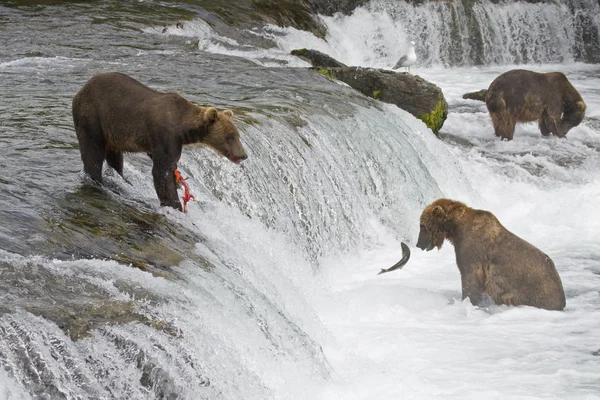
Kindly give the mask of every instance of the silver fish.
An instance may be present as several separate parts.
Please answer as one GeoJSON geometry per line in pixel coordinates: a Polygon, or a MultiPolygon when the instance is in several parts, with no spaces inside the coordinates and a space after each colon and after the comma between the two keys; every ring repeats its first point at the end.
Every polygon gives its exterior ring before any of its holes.
{"type": "Polygon", "coordinates": [[[395,264],[391,267],[387,269],[381,269],[381,271],[377,275],[381,274],[399,269],[400,269],[409,261],[410,255],[410,250],[408,246],[403,242],[401,242],[402,253],[403,253],[401,260],[400,260],[395,264]]]}

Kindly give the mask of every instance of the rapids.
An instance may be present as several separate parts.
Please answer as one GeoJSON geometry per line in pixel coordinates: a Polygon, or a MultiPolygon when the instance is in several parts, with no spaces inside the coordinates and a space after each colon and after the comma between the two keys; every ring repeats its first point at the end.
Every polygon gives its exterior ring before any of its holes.
{"type": "MultiPolygon", "coordinates": [[[[326,41],[293,29],[268,26],[250,33],[275,42],[275,47],[258,47],[210,29],[191,2],[57,2],[13,1],[0,6],[0,149],[0,399],[153,399],[600,399],[600,177],[600,66],[582,63],[576,24],[565,3],[477,3],[473,10],[481,32],[489,32],[480,52],[473,52],[469,40],[455,44],[442,2],[413,7],[403,2],[376,1],[348,16],[321,17],[330,31],[326,41]],[[185,149],[179,165],[196,198],[187,215],[158,207],[147,156],[125,155],[125,180],[105,169],[106,186],[95,187],[84,177],[70,114],[71,97],[94,72],[121,70],[158,90],[176,91],[195,103],[233,109],[249,158],[239,167],[203,148],[185,149]],[[568,297],[565,312],[498,306],[482,309],[460,299],[460,280],[451,245],[424,254],[415,247],[421,209],[439,196],[453,198],[493,212],[507,228],[545,251],[555,261],[568,297]],[[542,71],[563,70],[589,106],[585,120],[563,140],[541,137],[534,124],[519,125],[511,143],[496,140],[484,103],[461,99],[463,93],[487,87],[498,74],[516,66],[542,71]],[[347,64],[388,68],[396,61],[407,41],[417,37],[417,62],[411,71],[442,87],[451,112],[438,138],[407,112],[365,97],[306,68],[306,63],[289,55],[290,49],[305,47],[323,50],[347,64]],[[376,276],[401,258],[401,240],[412,248],[412,258],[402,270],[376,276]]],[[[462,2],[452,3],[458,16],[462,2]]]]}

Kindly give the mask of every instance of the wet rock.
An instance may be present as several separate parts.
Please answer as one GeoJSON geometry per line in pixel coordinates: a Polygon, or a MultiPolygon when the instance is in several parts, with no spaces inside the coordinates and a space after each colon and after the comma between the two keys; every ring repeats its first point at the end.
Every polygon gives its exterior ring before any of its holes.
{"type": "MultiPolygon", "coordinates": [[[[202,8],[199,12],[200,17],[206,21],[218,32],[235,39],[240,34],[240,30],[257,28],[261,28],[266,24],[271,24],[283,27],[291,27],[313,33],[316,37],[325,38],[327,29],[318,16],[319,14],[330,16],[338,12],[349,14],[357,7],[366,4],[369,0],[238,0],[227,2],[219,2],[204,0],[198,0],[195,4],[202,8]],[[231,27],[235,27],[239,29],[232,30],[231,27]]],[[[253,35],[249,35],[244,39],[252,39],[253,35]]]]}
{"type": "Polygon", "coordinates": [[[133,205],[111,197],[103,189],[85,185],[57,200],[55,209],[44,212],[42,216],[44,223],[37,226],[37,235],[39,242],[35,245],[38,251],[55,259],[67,260],[73,257],[91,259],[109,259],[170,279],[178,279],[178,274],[175,269],[183,259],[192,259],[202,265],[206,264],[194,253],[195,245],[204,239],[187,229],[170,222],[166,217],[138,204],[133,205]]]}
{"type": "Polygon", "coordinates": [[[107,325],[119,325],[133,323],[140,323],[178,338],[182,334],[171,323],[153,318],[148,310],[165,302],[168,295],[157,294],[139,286],[117,280],[112,284],[121,293],[135,300],[110,298],[115,294],[88,276],[70,273],[68,266],[41,258],[32,260],[24,258],[10,262],[0,262],[0,268],[3,278],[0,282],[0,293],[4,294],[3,305],[0,309],[0,315],[25,310],[32,314],[53,322],[74,341],[81,339],[89,335],[92,330],[107,325]]]}
{"type": "Polygon", "coordinates": [[[339,12],[343,14],[347,15],[353,12],[356,8],[364,5],[368,3],[368,0],[307,0],[307,3],[310,4],[312,11],[316,13],[331,16],[334,14],[339,12]]]}
{"type": "Polygon", "coordinates": [[[321,74],[331,79],[341,80],[353,88],[374,99],[393,104],[410,113],[422,121],[437,135],[447,117],[448,111],[448,105],[440,88],[436,85],[416,75],[382,69],[355,67],[348,67],[329,56],[314,50],[301,49],[292,51],[291,54],[298,56],[311,63],[314,69],[321,74]]]}
{"type": "Polygon", "coordinates": [[[418,76],[381,69],[354,67],[338,67],[332,68],[317,69],[318,72],[330,78],[342,81],[365,95],[384,102],[393,104],[410,113],[422,121],[437,135],[447,117],[448,111],[448,105],[440,88],[436,85],[418,76]]]}
{"type": "Polygon", "coordinates": [[[463,99],[469,99],[481,101],[485,102],[485,98],[487,93],[487,89],[483,89],[475,92],[471,92],[467,93],[462,96],[463,99]]]}
{"type": "Polygon", "coordinates": [[[316,50],[304,49],[291,50],[291,54],[296,56],[310,63],[313,67],[320,68],[346,67],[346,65],[323,53],[316,50]]]}
{"type": "Polygon", "coordinates": [[[288,26],[311,32],[317,37],[324,38],[326,33],[326,28],[320,20],[313,14],[311,5],[306,1],[280,0],[253,0],[251,3],[251,9],[255,11],[259,16],[269,22],[273,23],[279,26],[286,27],[288,26]]]}
{"type": "Polygon", "coordinates": [[[180,336],[178,330],[168,323],[164,321],[151,320],[139,310],[136,304],[132,301],[101,300],[95,299],[95,302],[91,303],[79,304],[74,302],[60,306],[54,304],[36,305],[29,305],[24,308],[31,313],[52,321],[74,341],[78,340],[87,336],[94,329],[107,324],[126,324],[134,322],[138,322],[169,334],[176,337],[180,336]]]}

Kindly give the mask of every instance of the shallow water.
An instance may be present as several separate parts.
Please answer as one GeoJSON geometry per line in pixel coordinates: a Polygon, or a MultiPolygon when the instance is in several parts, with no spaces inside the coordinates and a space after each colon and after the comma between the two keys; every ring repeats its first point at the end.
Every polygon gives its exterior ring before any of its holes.
{"type": "MultiPolygon", "coordinates": [[[[219,35],[196,18],[193,3],[100,2],[0,7],[0,88],[5,100],[0,107],[0,249],[0,398],[173,398],[390,399],[395,398],[600,399],[600,255],[598,210],[600,189],[600,66],[573,63],[526,65],[530,70],[563,70],[588,104],[586,119],[563,140],[541,137],[534,124],[518,126],[513,142],[497,141],[483,103],[461,99],[462,94],[483,88],[512,65],[452,68],[415,66],[412,71],[442,87],[451,110],[439,141],[421,122],[394,106],[378,103],[304,68],[307,64],[286,54],[291,47],[340,48],[340,60],[370,60],[366,65],[386,67],[397,55],[384,50],[396,25],[365,33],[371,40],[342,46],[355,20],[326,19],[332,35],[326,44],[303,32],[269,27],[254,34],[276,40],[276,48],[261,48],[219,35]],[[187,215],[159,208],[151,180],[149,159],[140,155],[127,155],[124,180],[107,170],[105,188],[94,187],[84,178],[69,108],[72,96],[94,73],[111,70],[127,73],[158,90],[177,91],[195,103],[234,109],[249,159],[237,167],[206,149],[186,149],[179,165],[197,198],[187,215]],[[507,228],[539,247],[554,259],[567,293],[567,310],[557,313],[520,306],[479,308],[460,300],[460,280],[451,245],[426,254],[415,248],[419,213],[426,204],[439,197],[450,197],[493,212],[507,228]],[[400,240],[412,246],[412,258],[402,270],[376,276],[401,257],[400,240]],[[180,18],[186,20],[183,31],[173,26],[180,18]]],[[[383,16],[362,11],[366,21],[383,16]]]]}

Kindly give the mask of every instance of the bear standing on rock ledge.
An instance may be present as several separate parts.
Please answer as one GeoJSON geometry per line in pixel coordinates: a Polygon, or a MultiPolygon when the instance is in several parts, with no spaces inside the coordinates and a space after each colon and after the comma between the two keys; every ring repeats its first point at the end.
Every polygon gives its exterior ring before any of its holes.
{"type": "Polygon", "coordinates": [[[127,75],[115,72],[99,74],[91,78],[73,98],[72,109],[74,122],[85,172],[97,183],[102,183],[102,168],[104,160],[122,176],[123,172],[123,152],[145,152],[153,159],[152,173],[155,187],[161,206],[169,206],[181,211],[182,207],[177,194],[177,182],[175,173],[183,145],[200,144],[210,147],[236,164],[247,158],[239,137],[239,133],[232,119],[233,113],[230,109],[219,112],[213,107],[201,107],[195,105],[176,93],[162,93],[149,88],[127,75]]]}
{"type": "Polygon", "coordinates": [[[492,120],[496,136],[512,141],[516,123],[538,121],[542,135],[547,136],[551,133],[559,137],[564,138],[570,129],[580,124],[585,114],[586,105],[577,90],[573,87],[564,74],[559,72],[541,73],[519,69],[506,72],[495,79],[491,84],[487,92],[485,101],[492,120]]]}
{"type": "Polygon", "coordinates": [[[473,305],[479,305],[487,294],[496,304],[516,305],[526,305],[551,310],[563,310],[566,302],[561,280],[553,262],[547,255],[534,246],[507,230],[491,212],[471,208],[460,202],[447,199],[439,199],[424,208],[420,218],[420,231],[417,244],[418,248],[429,251],[436,247],[441,248],[445,239],[454,245],[457,265],[460,271],[462,287],[462,299],[469,297],[473,305]]]}

